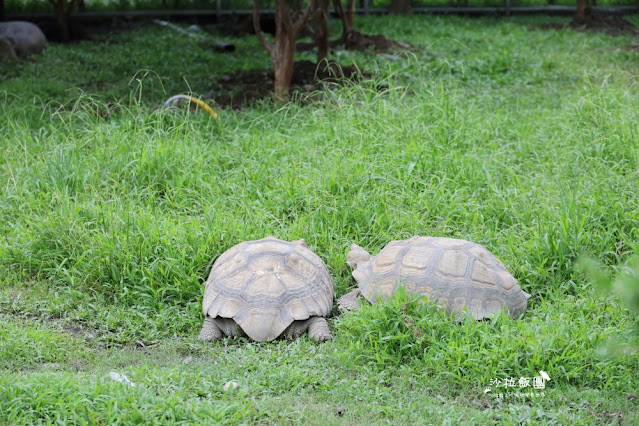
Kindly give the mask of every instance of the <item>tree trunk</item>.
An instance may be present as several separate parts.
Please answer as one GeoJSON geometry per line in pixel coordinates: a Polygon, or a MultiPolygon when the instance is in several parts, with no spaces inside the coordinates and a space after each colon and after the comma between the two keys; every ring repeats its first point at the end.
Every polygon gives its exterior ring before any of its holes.
{"type": "Polygon", "coordinates": [[[581,19],[585,18],[585,12],[586,4],[586,0],[577,0],[577,19],[581,19]]]}
{"type": "Polygon", "coordinates": [[[317,30],[314,39],[317,49],[317,62],[319,63],[324,60],[327,59],[329,50],[329,31],[328,27],[329,7],[329,0],[319,0],[317,3],[318,7],[314,14],[314,19],[317,24],[317,30]]]}
{"type": "Polygon", "coordinates": [[[391,0],[391,4],[390,7],[389,12],[393,14],[408,14],[412,13],[412,9],[411,0],[391,0]]]}
{"type": "Polygon", "coordinates": [[[295,44],[295,38],[292,39],[284,34],[279,41],[276,35],[276,42],[274,52],[272,59],[274,70],[274,91],[275,99],[278,103],[289,99],[289,90],[294,70],[295,44]]]}
{"type": "Polygon", "coordinates": [[[264,38],[259,21],[259,0],[253,0],[253,22],[255,31],[258,38],[271,57],[274,71],[274,93],[276,102],[281,102],[289,99],[289,90],[294,68],[295,45],[298,35],[309,19],[318,9],[316,0],[310,0],[306,10],[301,14],[299,5],[291,10],[291,3],[300,5],[296,0],[276,0],[275,11],[276,30],[274,43],[270,43],[264,38]],[[298,18],[293,20],[294,16],[298,18]]]}
{"type": "Polygon", "coordinates": [[[356,4],[355,0],[348,0],[346,10],[344,10],[341,0],[333,0],[334,7],[336,12],[342,21],[343,29],[341,38],[345,43],[348,38],[349,34],[351,34],[353,30],[354,26],[355,4],[356,4]]]}
{"type": "Polygon", "coordinates": [[[75,10],[79,0],[69,0],[67,3],[67,0],[49,0],[52,5],[53,5],[60,33],[60,37],[62,42],[69,42],[71,39],[70,27],[69,25],[70,17],[75,10]]]}
{"type": "Polygon", "coordinates": [[[0,0],[0,21],[5,21],[5,13],[4,4],[4,0],[0,0]]]}
{"type": "Polygon", "coordinates": [[[60,33],[60,40],[65,43],[70,41],[71,37],[68,18],[64,10],[64,0],[57,0],[54,5],[55,11],[56,19],[60,33]]]}
{"type": "Polygon", "coordinates": [[[295,47],[297,36],[291,16],[291,8],[288,0],[276,0],[276,9],[275,13],[276,27],[275,42],[271,54],[271,58],[274,70],[274,93],[276,102],[281,102],[289,98],[289,90],[294,68],[294,63],[295,47]]]}
{"type": "Polygon", "coordinates": [[[348,0],[347,4],[347,8],[345,12],[345,17],[346,29],[348,30],[348,34],[352,32],[354,27],[355,5],[355,0],[348,0]]]}

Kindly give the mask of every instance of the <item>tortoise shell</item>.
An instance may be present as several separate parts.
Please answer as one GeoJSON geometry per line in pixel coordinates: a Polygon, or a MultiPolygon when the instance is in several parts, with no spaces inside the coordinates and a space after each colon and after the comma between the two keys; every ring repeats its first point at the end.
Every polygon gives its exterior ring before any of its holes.
{"type": "Polygon", "coordinates": [[[514,318],[522,314],[527,310],[527,299],[531,296],[522,290],[515,279],[495,256],[481,245],[471,242],[457,239],[434,237],[414,237],[406,240],[392,241],[376,256],[356,263],[353,275],[364,298],[373,303],[379,298],[386,299],[391,297],[402,284],[408,293],[419,293],[451,312],[461,313],[465,309],[476,319],[486,318],[505,308],[514,318]]]}
{"type": "Polygon", "coordinates": [[[257,341],[269,341],[278,337],[294,320],[305,320],[313,316],[326,316],[332,311],[334,292],[333,283],[326,265],[317,255],[307,248],[304,241],[289,242],[270,237],[259,240],[243,242],[227,250],[215,261],[207,281],[203,301],[203,313],[213,318],[220,317],[233,319],[250,338],[257,341]]]}

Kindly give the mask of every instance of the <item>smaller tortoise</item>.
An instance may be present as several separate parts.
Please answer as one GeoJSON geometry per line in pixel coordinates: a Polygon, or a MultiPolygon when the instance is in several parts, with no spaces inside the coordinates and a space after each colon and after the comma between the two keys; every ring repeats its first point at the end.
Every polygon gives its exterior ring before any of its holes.
{"type": "Polygon", "coordinates": [[[237,337],[245,335],[258,342],[271,341],[279,337],[295,338],[307,331],[310,338],[322,342],[332,338],[325,317],[331,312],[334,296],[333,283],[326,265],[315,253],[308,249],[304,240],[290,242],[268,237],[260,240],[243,242],[227,250],[215,261],[206,284],[203,302],[204,323],[198,339],[209,341],[220,339],[224,336],[237,337]]]}
{"type": "Polygon", "coordinates": [[[342,311],[358,309],[360,296],[371,303],[390,298],[397,290],[399,285],[403,285],[408,293],[419,293],[449,312],[454,312],[459,316],[465,309],[476,319],[488,318],[505,308],[513,318],[526,312],[529,295],[521,289],[515,279],[495,256],[481,245],[471,242],[457,239],[434,237],[421,237],[417,236],[410,239],[390,242],[377,256],[373,257],[361,247],[353,244],[347,256],[347,262],[353,270],[353,275],[358,284],[358,288],[338,299],[338,308],[342,311]]]}

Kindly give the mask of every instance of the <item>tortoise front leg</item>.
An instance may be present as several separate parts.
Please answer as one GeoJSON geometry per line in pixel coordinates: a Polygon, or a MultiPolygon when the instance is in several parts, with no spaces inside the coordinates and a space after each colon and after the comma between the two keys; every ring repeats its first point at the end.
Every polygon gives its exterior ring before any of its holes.
{"type": "Polygon", "coordinates": [[[356,289],[352,291],[339,298],[337,302],[339,311],[343,313],[343,312],[356,310],[360,308],[360,303],[359,298],[361,293],[359,289],[356,289]]]}

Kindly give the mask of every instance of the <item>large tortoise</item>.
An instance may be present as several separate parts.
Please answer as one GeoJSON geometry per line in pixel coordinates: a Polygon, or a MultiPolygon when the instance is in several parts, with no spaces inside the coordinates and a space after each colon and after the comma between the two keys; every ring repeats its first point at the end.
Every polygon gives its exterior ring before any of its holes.
{"type": "Polygon", "coordinates": [[[333,283],[328,270],[323,261],[307,247],[304,240],[290,242],[268,237],[260,240],[243,242],[229,249],[216,260],[207,281],[203,301],[204,323],[198,339],[207,341],[216,340],[225,336],[236,337],[245,335],[258,342],[271,341],[279,337],[295,338],[307,331],[310,338],[322,342],[332,338],[328,325],[324,317],[330,313],[333,305],[334,293],[333,283]]]}
{"type": "Polygon", "coordinates": [[[353,270],[353,275],[358,284],[358,288],[338,299],[338,307],[342,312],[359,308],[360,296],[372,303],[376,303],[378,299],[389,299],[402,284],[408,293],[418,293],[426,296],[429,301],[436,303],[442,308],[460,315],[465,309],[476,319],[488,318],[505,308],[513,318],[526,312],[529,295],[520,288],[516,280],[496,257],[481,245],[467,241],[449,238],[416,236],[410,239],[390,242],[377,256],[373,257],[361,247],[353,244],[347,256],[347,262],[353,270]]]}

